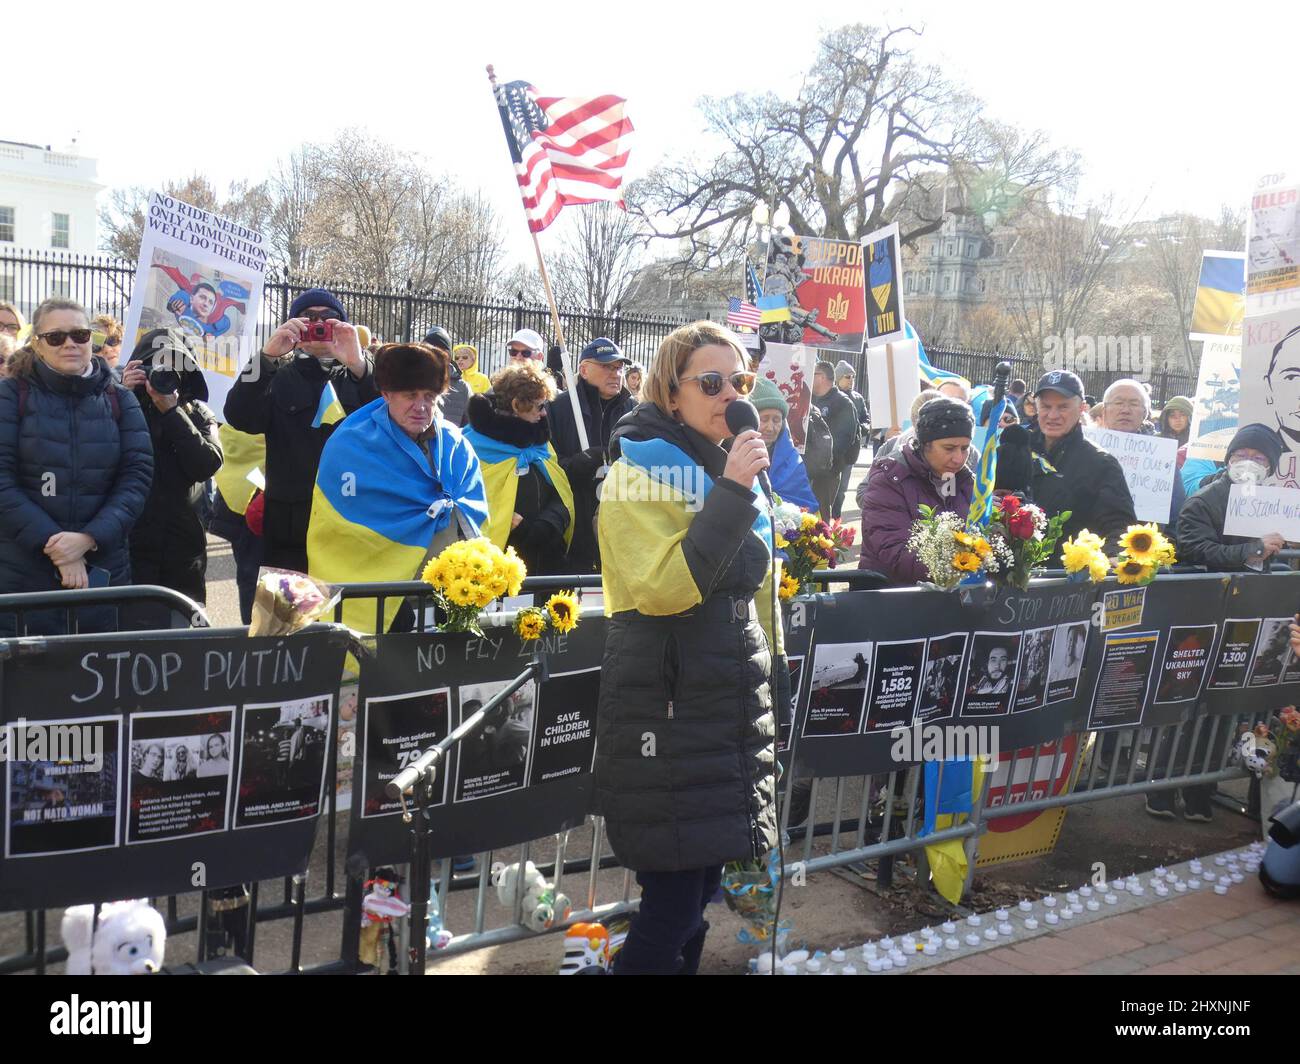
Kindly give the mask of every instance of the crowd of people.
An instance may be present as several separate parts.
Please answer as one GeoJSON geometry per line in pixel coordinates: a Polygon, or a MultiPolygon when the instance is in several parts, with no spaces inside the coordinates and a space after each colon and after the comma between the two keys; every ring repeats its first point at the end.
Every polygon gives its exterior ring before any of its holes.
{"type": "MultiPolygon", "coordinates": [[[[594,795],[616,854],[642,884],[642,902],[617,966],[625,972],[694,972],[708,927],[702,916],[727,860],[762,857],[776,841],[773,708],[788,690],[780,615],[772,609],[769,520],[756,477],[769,470],[775,495],[831,519],[839,517],[871,426],[850,362],[816,364],[806,424],[763,370],[764,344],[747,347],[727,328],[699,321],[668,334],[644,371],[603,336],[582,347],[570,385],[561,352],[528,328],[509,338],[505,367],[489,376],[480,369],[480,351],[438,325],[419,342],[369,345],[335,293],[315,288],[300,295],[216,412],[190,340],[176,329],[146,332],[121,363],[122,327],[63,298],[48,299],[26,323],[12,304],[0,305],[0,593],[157,583],[204,603],[208,530],[231,541],[245,622],[259,566],[276,566],[347,581],[350,559],[365,558],[370,579],[410,580],[446,542],[481,535],[518,552],[533,575],[601,573],[609,627],[598,716],[594,795]],[[702,492],[645,490],[667,469],[703,471],[702,492]],[[759,427],[734,434],[726,410],[738,397],[753,400],[759,427]],[[655,757],[642,753],[648,727],[656,733],[655,757]],[[311,335],[320,322],[331,323],[327,340],[311,335]]],[[[1192,404],[1173,396],[1157,414],[1141,381],[1115,380],[1095,402],[1074,372],[1053,369],[1035,383],[1011,382],[999,456],[997,490],[1016,492],[1053,514],[1070,510],[1066,536],[1086,527],[1113,545],[1137,517],[1120,462],[1083,431],[1089,421],[1114,432],[1165,435],[1185,453],[1192,404]]],[[[927,578],[906,542],[922,505],[965,514],[976,489],[978,457],[971,446],[988,403],[973,409],[967,384],[949,378],[917,395],[907,428],[880,442],[856,491],[862,527],[860,565],[899,587],[927,578]]],[[[1285,543],[1280,534],[1246,540],[1223,533],[1230,485],[1264,480],[1277,466],[1282,447],[1274,430],[1247,424],[1234,436],[1222,466],[1193,467],[1168,524],[1181,560],[1217,571],[1264,568],[1285,543]]],[[[80,620],[83,631],[99,623],[155,628],[167,619],[140,609],[113,621],[80,620]]],[[[32,632],[61,630],[63,611],[27,616],[32,632]]],[[[1208,799],[1186,793],[1185,816],[1207,820],[1208,799]]],[[[1172,793],[1148,799],[1152,815],[1175,815],[1172,793]]],[[[399,610],[384,622],[398,628],[412,619],[399,610]]]]}

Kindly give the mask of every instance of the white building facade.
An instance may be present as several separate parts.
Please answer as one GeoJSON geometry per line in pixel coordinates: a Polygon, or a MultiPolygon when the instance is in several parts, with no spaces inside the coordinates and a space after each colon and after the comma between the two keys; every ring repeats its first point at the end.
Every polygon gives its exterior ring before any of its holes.
{"type": "Polygon", "coordinates": [[[48,147],[0,140],[0,253],[16,250],[89,254],[96,252],[98,247],[96,198],[103,186],[96,182],[96,160],[68,152],[53,151],[48,147]]]}

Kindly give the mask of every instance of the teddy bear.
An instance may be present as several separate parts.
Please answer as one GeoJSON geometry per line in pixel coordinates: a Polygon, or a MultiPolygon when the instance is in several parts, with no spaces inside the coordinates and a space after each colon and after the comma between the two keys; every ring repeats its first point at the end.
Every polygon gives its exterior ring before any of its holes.
{"type": "MultiPolygon", "coordinates": [[[[572,909],[569,899],[562,893],[557,894],[532,862],[528,861],[524,868],[522,882],[519,888],[523,891],[521,923],[536,933],[547,930],[558,922],[563,923],[571,915],[572,909]]],[[[496,886],[499,900],[507,908],[513,910],[516,897],[516,887],[520,880],[520,866],[516,863],[493,869],[492,884],[496,886]]]]}
{"type": "Polygon", "coordinates": [[[166,927],[162,915],[142,898],[94,905],[88,904],[74,906],[65,910],[61,925],[61,935],[68,952],[66,973],[70,975],[144,975],[157,973],[162,967],[166,937],[166,927]]]}

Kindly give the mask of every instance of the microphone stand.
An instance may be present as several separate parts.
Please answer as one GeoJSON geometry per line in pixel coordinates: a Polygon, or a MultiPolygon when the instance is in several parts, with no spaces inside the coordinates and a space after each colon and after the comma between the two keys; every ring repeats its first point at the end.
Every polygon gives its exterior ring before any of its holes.
{"type": "Polygon", "coordinates": [[[432,872],[430,817],[433,786],[439,769],[450,749],[481,731],[510,697],[534,678],[540,686],[549,676],[544,650],[537,648],[532,660],[522,673],[441,741],[407,766],[386,785],[387,794],[401,803],[403,822],[411,825],[411,866],[412,900],[410,921],[415,941],[414,958],[409,971],[413,975],[424,975],[426,970],[428,903],[432,872]],[[408,794],[414,801],[416,808],[413,813],[407,803],[408,794]]]}

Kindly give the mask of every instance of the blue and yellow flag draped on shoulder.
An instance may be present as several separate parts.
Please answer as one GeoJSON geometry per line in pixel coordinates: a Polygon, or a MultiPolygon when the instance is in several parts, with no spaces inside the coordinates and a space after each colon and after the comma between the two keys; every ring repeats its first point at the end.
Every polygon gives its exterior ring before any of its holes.
{"type": "MultiPolygon", "coordinates": [[[[438,419],[436,432],[428,440],[431,458],[391,420],[382,397],[357,410],[337,427],[324,448],[319,466],[307,542],[310,575],[332,583],[413,580],[436,534],[449,527],[454,506],[477,532],[489,518],[479,460],[458,429],[438,419]]],[[[359,631],[373,632],[376,612],[370,600],[344,602],[344,623],[359,631]]],[[[401,602],[392,598],[386,602],[385,629],[389,626],[401,602]]]]}
{"type": "Polygon", "coordinates": [[[462,434],[479,458],[488,502],[488,517],[480,529],[496,546],[504,550],[511,531],[511,519],[514,513],[520,476],[532,465],[536,465],[555,489],[569,514],[569,521],[565,531],[565,547],[570,545],[574,531],[575,511],[572,489],[550,442],[522,448],[496,440],[472,428],[466,428],[462,434]]]}
{"type": "MultiPolygon", "coordinates": [[[[598,521],[598,536],[601,552],[616,552],[622,561],[617,567],[605,566],[602,576],[606,616],[631,609],[652,616],[670,616],[700,605],[703,599],[680,545],[714,482],[686,452],[670,442],[656,438],[642,441],[620,440],[622,455],[611,467],[602,487],[598,521]]],[[[772,625],[769,573],[755,599],[760,621],[772,646],[782,653],[783,642],[780,624],[772,625]]],[[[771,522],[764,506],[755,501],[753,530],[771,552],[771,522]]]]}

